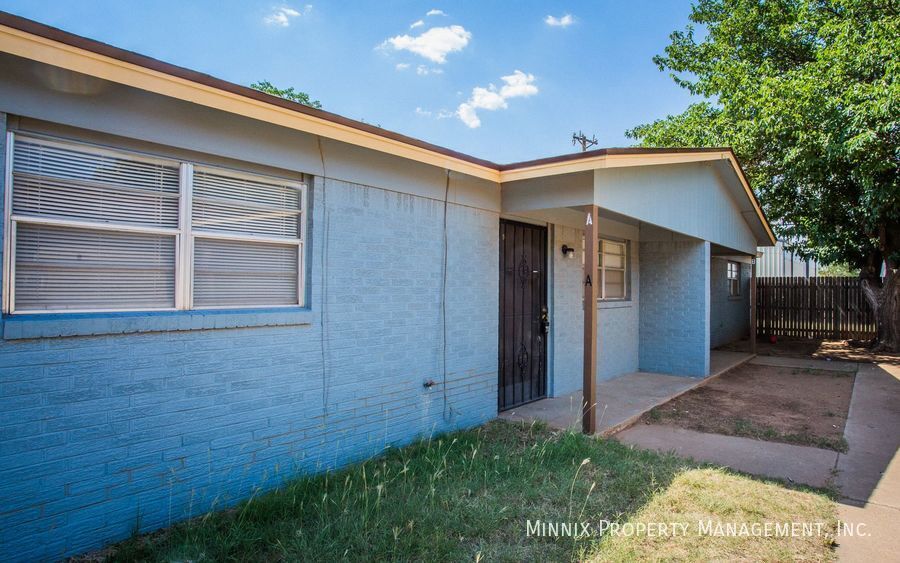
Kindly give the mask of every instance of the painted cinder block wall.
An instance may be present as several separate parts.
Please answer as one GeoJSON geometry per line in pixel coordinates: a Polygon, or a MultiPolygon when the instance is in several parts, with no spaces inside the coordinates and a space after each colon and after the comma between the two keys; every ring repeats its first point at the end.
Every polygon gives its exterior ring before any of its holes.
{"type": "Polygon", "coordinates": [[[10,340],[0,341],[0,549],[4,560],[54,559],[127,537],[136,527],[145,532],[234,502],[298,474],[334,468],[433,433],[479,424],[496,416],[498,213],[494,210],[450,203],[447,211],[448,243],[446,349],[444,354],[441,297],[444,203],[439,200],[380,188],[317,178],[311,196],[312,214],[308,253],[311,296],[309,321],[298,325],[10,340]],[[443,402],[443,363],[446,356],[448,403],[443,402]],[[428,379],[439,383],[430,389],[422,385],[428,379]]]}
{"type": "Polygon", "coordinates": [[[741,291],[739,298],[730,296],[727,275],[728,259],[713,257],[710,262],[711,266],[710,277],[710,346],[714,348],[749,337],[750,309],[750,301],[749,297],[751,269],[751,265],[740,263],[741,291]]]}
{"type": "Polygon", "coordinates": [[[641,241],[640,246],[641,291],[640,308],[640,370],[645,371],[699,377],[709,375],[710,321],[710,246],[708,241],[684,239],[665,241],[641,241]]]}
{"type": "MultiPolygon", "coordinates": [[[[583,289],[582,285],[583,271],[582,254],[583,230],[554,224],[551,248],[553,255],[553,355],[552,396],[559,396],[581,390],[583,381],[583,289]],[[576,249],[575,257],[563,258],[560,248],[564,244],[576,249]]],[[[639,370],[639,308],[640,286],[639,245],[635,239],[629,245],[630,295],[627,301],[598,302],[598,358],[597,377],[598,381],[606,380],[639,370]]],[[[604,233],[601,220],[601,236],[621,238],[612,233],[604,233]]]]}

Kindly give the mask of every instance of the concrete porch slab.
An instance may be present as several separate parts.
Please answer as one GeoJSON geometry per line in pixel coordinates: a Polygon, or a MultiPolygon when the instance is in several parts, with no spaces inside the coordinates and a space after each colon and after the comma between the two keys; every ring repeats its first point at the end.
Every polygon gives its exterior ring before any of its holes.
{"type": "MultiPolygon", "coordinates": [[[[700,380],[684,377],[642,372],[637,372],[598,383],[597,398],[598,434],[604,435],[657,405],[695,386],[700,380]]],[[[540,400],[500,414],[503,419],[520,421],[542,420],[552,427],[559,429],[581,429],[581,410],[582,392],[578,391],[567,395],[540,400]]]]}
{"type": "MultiPolygon", "coordinates": [[[[609,436],[633,424],[646,412],[692,389],[705,384],[712,379],[752,359],[752,354],[713,350],[710,358],[711,374],[705,378],[695,378],[646,372],[635,372],[612,379],[598,382],[597,399],[598,435],[609,436]]],[[[578,391],[570,394],[541,400],[501,413],[499,417],[507,420],[531,422],[537,419],[546,422],[550,427],[560,429],[580,429],[582,393],[578,391]]]]}
{"type": "Polygon", "coordinates": [[[744,363],[754,359],[754,355],[749,353],[718,350],[711,350],[710,355],[710,371],[709,375],[706,379],[714,378],[744,363]]]}

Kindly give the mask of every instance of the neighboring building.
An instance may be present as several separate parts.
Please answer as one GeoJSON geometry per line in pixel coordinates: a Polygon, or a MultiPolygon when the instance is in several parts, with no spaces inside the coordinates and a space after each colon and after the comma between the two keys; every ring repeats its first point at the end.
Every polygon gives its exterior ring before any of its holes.
{"type": "Polygon", "coordinates": [[[777,241],[774,246],[759,247],[758,250],[761,254],[757,262],[757,277],[815,277],[819,275],[819,265],[815,259],[802,259],[792,251],[785,249],[783,241],[777,241]]]}
{"type": "Polygon", "coordinates": [[[696,377],[709,374],[710,347],[748,335],[750,261],[759,245],[774,244],[773,234],[730,149],[609,149],[501,166],[4,14],[0,14],[0,137],[3,147],[3,311],[0,346],[0,549],[4,560],[63,557],[238,501],[300,473],[332,469],[434,433],[478,425],[521,403],[580,389],[584,357],[597,357],[598,380],[641,370],[696,377]],[[581,266],[586,217],[594,212],[601,241],[599,269],[581,266]],[[582,310],[586,274],[599,289],[598,316],[582,310]],[[595,321],[598,350],[582,350],[583,336],[595,321]]]}

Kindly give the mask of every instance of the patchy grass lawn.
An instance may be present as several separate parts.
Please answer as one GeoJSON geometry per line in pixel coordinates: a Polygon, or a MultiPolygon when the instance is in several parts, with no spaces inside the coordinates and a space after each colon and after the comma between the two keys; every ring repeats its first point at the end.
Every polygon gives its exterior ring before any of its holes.
{"type": "Polygon", "coordinates": [[[703,432],[750,437],[763,440],[798,444],[846,452],[848,445],[843,435],[850,404],[854,379],[853,373],[839,371],[774,367],[750,364],[745,364],[696,389],[650,411],[642,418],[643,422],[669,424],[703,432]]]}
{"type": "Polygon", "coordinates": [[[827,498],[795,490],[787,490],[773,483],[762,483],[747,477],[733,475],[719,469],[696,469],[680,473],[666,489],[653,497],[631,520],[635,522],[685,522],[691,524],[686,534],[673,539],[659,535],[629,536],[620,535],[601,542],[588,558],[609,561],[643,561],[660,559],[686,561],[821,561],[835,558],[830,549],[831,538],[817,535],[791,538],[778,538],[775,526],[770,526],[770,538],[761,533],[752,536],[753,524],[761,531],[765,529],[765,524],[798,522],[810,525],[819,522],[833,532],[833,505],[827,498]],[[735,535],[716,533],[718,523],[725,531],[730,523],[734,525],[735,535]],[[747,523],[749,534],[741,535],[740,525],[747,523]]]}
{"type": "Polygon", "coordinates": [[[833,527],[836,507],[825,495],[814,491],[794,489],[716,469],[705,468],[677,457],[632,449],[615,441],[594,439],[570,432],[553,432],[542,426],[495,421],[480,428],[437,438],[388,452],[383,456],[330,474],[298,479],[275,491],[252,499],[230,510],[210,514],[149,535],[134,538],[86,557],[96,560],[127,561],[311,560],[549,560],[647,558],[683,559],[824,560],[834,558],[830,543],[826,538],[699,538],[695,535],[648,540],[607,535],[602,538],[540,538],[526,535],[526,521],[591,522],[596,528],[602,519],[620,522],[662,519],[696,524],[696,519],[826,522],[833,527]]]}

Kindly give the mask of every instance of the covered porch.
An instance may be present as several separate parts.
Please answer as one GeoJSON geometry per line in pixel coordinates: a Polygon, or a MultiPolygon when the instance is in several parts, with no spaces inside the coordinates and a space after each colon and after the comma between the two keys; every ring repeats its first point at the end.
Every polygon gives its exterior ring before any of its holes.
{"type": "Polygon", "coordinates": [[[611,433],[656,406],[753,357],[710,350],[735,334],[751,336],[755,246],[769,244],[770,232],[729,153],[706,152],[633,156],[626,151],[566,162],[538,162],[519,179],[511,174],[502,187],[503,218],[547,225],[548,308],[547,361],[546,398],[504,410],[502,393],[509,393],[501,376],[501,416],[517,420],[544,419],[554,427],[567,428],[579,423],[585,433],[611,433]],[[740,264],[742,295],[719,298],[716,291],[730,282],[716,273],[727,261],[740,264]]]}
{"type": "MultiPolygon", "coordinates": [[[[703,385],[710,380],[752,359],[755,354],[714,350],[710,354],[710,375],[702,379],[647,372],[636,372],[597,382],[597,426],[594,433],[601,436],[611,435],[633,424],[646,412],[690,390],[703,385]]],[[[529,423],[537,420],[545,422],[552,428],[561,429],[581,428],[583,411],[582,407],[583,393],[579,390],[567,394],[540,400],[503,412],[501,418],[529,423]]]]}

